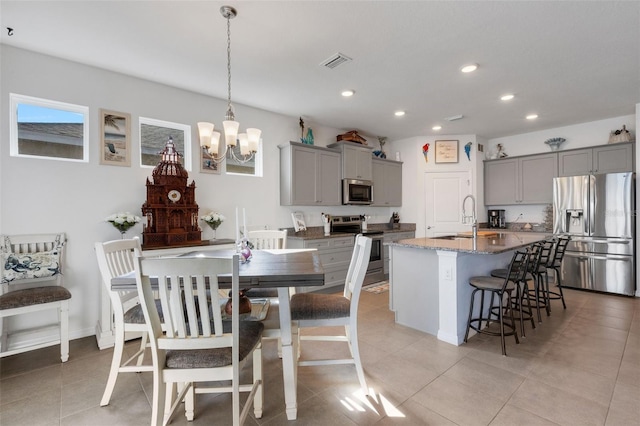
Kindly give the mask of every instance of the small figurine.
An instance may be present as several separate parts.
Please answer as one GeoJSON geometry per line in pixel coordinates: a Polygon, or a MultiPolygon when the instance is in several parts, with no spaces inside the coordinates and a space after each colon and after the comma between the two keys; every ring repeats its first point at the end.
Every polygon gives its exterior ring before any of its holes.
{"type": "Polygon", "coordinates": [[[469,161],[470,161],[470,154],[471,150],[472,142],[468,142],[464,147],[464,149],[469,161]]]}
{"type": "Polygon", "coordinates": [[[428,143],[427,143],[423,145],[422,149],[425,160],[428,164],[428,152],[430,144],[428,143]]]}

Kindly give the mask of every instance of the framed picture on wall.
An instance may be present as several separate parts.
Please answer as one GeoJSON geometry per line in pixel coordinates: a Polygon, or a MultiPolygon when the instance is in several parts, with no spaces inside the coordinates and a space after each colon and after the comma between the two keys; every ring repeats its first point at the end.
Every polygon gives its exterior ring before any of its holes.
{"type": "Polygon", "coordinates": [[[131,158],[131,119],[130,114],[102,109],[100,109],[100,121],[101,125],[100,130],[100,164],[109,165],[126,166],[130,166],[131,158]]]}
{"type": "Polygon", "coordinates": [[[458,150],[459,140],[435,140],[435,163],[458,163],[458,150]]]}
{"type": "Polygon", "coordinates": [[[200,147],[200,161],[201,167],[200,171],[204,173],[218,174],[222,173],[221,172],[222,163],[217,163],[213,160],[218,158],[214,156],[208,152],[208,150],[204,147],[200,147]]]}

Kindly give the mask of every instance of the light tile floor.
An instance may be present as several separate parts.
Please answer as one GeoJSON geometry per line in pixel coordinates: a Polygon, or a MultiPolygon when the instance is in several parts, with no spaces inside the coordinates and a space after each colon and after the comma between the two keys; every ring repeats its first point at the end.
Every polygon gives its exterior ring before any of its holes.
{"type": "MultiPolygon", "coordinates": [[[[362,398],[353,366],[304,367],[299,370],[298,421],[287,421],[284,412],[282,374],[274,340],[265,343],[265,377],[266,397],[263,419],[247,418],[248,425],[507,425],[640,425],[640,299],[566,290],[567,311],[555,300],[552,313],[535,330],[527,329],[527,336],[517,346],[511,337],[507,342],[508,357],[501,356],[499,338],[474,335],[467,344],[457,347],[438,341],[435,337],[395,324],[393,314],[388,309],[388,294],[362,293],[360,309],[360,340],[364,367],[373,396],[362,398]]],[[[120,375],[110,406],[99,407],[111,358],[111,350],[98,351],[93,336],[72,341],[70,362],[60,364],[57,346],[0,360],[0,425],[149,425],[151,373],[120,375]]],[[[198,400],[195,424],[230,424],[229,395],[202,395],[198,400]]],[[[327,353],[336,354],[343,349],[328,349],[319,342],[305,342],[303,357],[321,356],[327,353]]],[[[177,414],[171,424],[188,424],[183,415],[177,414]]],[[[128,349],[132,350],[136,342],[131,342],[128,349]]]]}

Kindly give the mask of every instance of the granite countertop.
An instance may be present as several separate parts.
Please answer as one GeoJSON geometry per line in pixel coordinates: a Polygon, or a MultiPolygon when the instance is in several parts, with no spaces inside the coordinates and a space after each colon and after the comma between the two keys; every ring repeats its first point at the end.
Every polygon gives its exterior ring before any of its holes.
{"type": "Polygon", "coordinates": [[[386,245],[419,249],[450,251],[479,254],[496,254],[505,252],[530,245],[536,242],[544,240],[552,236],[551,234],[527,232],[518,233],[516,232],[506,232],[504,233],[499,233],[494,237],[478,237],[475,241],[474,246],[474,239],[466,237],[428,238],[424,238],[404,239],[397,242],[386,243],[386,245]]]}
{"type": "MultiPolygon", "coordinates": [[[[338,232],[325,235],[323,227],[319,226],[320,227],[308,227],[306,231],[294,232],[293,228],[287,228],[288,233],[287,236],[288,238],[305,240],[310,239],[337,238],[355,235],[355,234],[338,232]]],[[[390,228],[388,224],[384,223],[385,224],[369,224],[367,230],[370,231],[381,231],[384,233],[415,232],[416,229],[416,225],[412,223],[406,223],[394,224],[393,228],[390,228]]]]}

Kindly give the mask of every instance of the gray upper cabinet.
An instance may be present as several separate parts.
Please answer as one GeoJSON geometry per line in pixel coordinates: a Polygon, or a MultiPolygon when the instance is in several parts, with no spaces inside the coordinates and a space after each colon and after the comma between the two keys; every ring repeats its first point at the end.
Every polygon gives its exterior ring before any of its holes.
{"type": "Polygon", "coordinates": [[[280,146],[280,205],[332,206],[341,205],[341,181],[340,177],[341,165],[341,157],[339,152],[326,148],[316,147],[295,142],[280,146]]]}
{"type": "Polygon", "coordinates": [[[382,159],[372,159],[373,183],[373,206],[402,206],[402,163],[394,161],[382,159]]]}
{"type": "Polygon", "coordinates": [[[333,143],[335,144],[328,145],[329,148],[337,148],[341,150],[342,154],[342,177],[348,179],[373,180],[372,163],[372,148],[355,143],[345,142],[333,143]]]}
{"type": "Polygon", "coordinates": [[[484,189],[485,205],[545,204],[553,202],[552,184],[553,178],[558,176],[558,158],[556,153],[545,154],[494,160],[484,162],[484,189]]]}
{"type": "Polygon", "coordinates": [[[633,171],[633,143],[619,143],[590,148],[571,150],[558,152],[559,166],[559,176],[574,176],[597,173],[605,173],[628,172],[633,171]]]}

